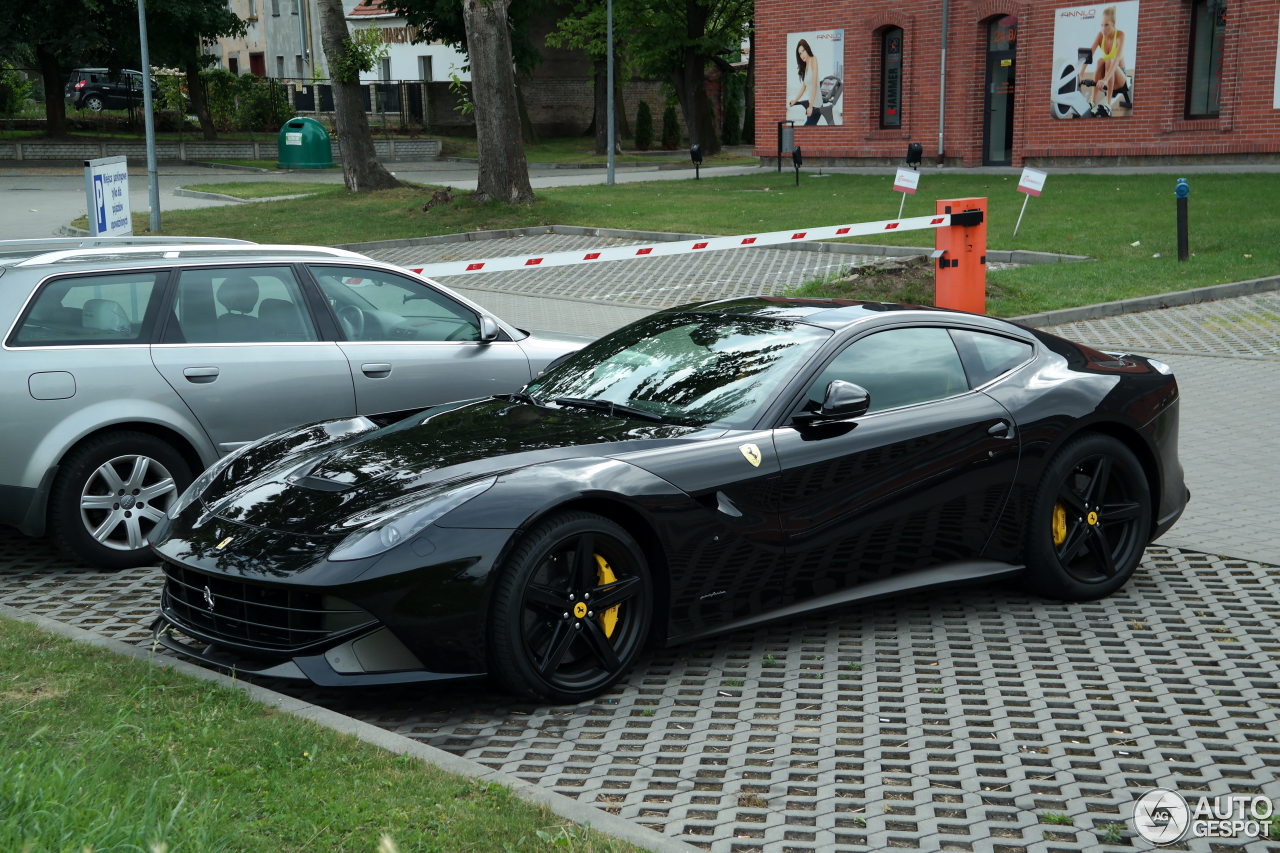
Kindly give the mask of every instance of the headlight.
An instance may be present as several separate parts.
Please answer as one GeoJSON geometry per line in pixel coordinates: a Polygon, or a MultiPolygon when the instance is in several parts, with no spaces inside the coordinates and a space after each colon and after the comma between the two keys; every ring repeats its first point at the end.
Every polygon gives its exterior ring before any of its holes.
{"type": "Polygon", "coordinates": [[[496,482],[496,475],[443,489],[404,509],[371,521],[345,538],[329,555],[329,559],[336,561],[361,559],[381,554],[416,535],[427,526],[488,489],[496,482]]]}
{"type": "Polygon", "coordinates": [[[167,517],[171,520],[175,520],[202,495],[218,476],[226,470],[234,460],[241,456],[258,442],[251,442],[240,447],[221,457],[192,482],[188,488],[171,504],[166,513],[167,517]]]}

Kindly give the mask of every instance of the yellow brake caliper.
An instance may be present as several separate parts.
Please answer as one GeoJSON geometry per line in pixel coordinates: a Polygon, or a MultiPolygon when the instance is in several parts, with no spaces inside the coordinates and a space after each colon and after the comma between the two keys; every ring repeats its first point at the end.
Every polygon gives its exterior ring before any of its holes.
{"type": "MultiPolygon", "coordinates": [[[[617,579],[614,573],[604,557],[599,554],[595,554],[598,569],[597,574],[598,585],[605,586],[615,583],[617,579]]],[[[618,611],[621,605],[616,605],[601,613],[599,621],[607,637],[611,637],[615,629],[618,619],[618,611]]]]}
{"type": "Polygon", "coordinates": [[[1066,511],[1064,505],[1060,502],[1054,504],[1052,516],[1052,535],[1054,546],[1061,546],[1065,541],[1067,536],[1066,521],[1066,511]]]}

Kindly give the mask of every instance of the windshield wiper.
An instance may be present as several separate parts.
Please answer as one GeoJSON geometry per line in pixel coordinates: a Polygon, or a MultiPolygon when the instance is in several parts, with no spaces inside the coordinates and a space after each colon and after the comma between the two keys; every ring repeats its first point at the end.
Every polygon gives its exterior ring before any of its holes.
{"type": "Polygon", "coordinates": [[[523,392],[514,392],[516,393],[499,394],[493,395],[495,399],[499,399],[526,403],[538,406],[543,404],[530,394],[523,392]]]}
{"type": "Polygon", "coordinates": [[[655,413],[623,404],[615,403],[611,401],[582,398],[562,397],[552,400],[556,405],[569,406],[605,412],[611,416],[618,417],[628,417],[657,422],[662,422],[666,419],[655,413]]]}

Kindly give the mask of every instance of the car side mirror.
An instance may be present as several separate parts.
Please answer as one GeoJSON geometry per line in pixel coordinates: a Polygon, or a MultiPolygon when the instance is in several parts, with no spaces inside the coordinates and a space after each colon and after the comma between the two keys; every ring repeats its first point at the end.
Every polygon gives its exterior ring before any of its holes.
{"type": "Polygon", "coordinates": [[[480,320],[479,340],[483,342],[491,342],[497,340],[500,336],[500,328],[494,319],[487,315],[481,314],[480,320]]]}
{"type": "Polygon", "coordinates": [[[860,385],[842,380],[832,380],[826,387],[822,404],[817,411],[804,412],[796,416],[797,421],[810,424],[844,420],[865,414],[869,409],[871,401],[870,393],[860,385]]]}

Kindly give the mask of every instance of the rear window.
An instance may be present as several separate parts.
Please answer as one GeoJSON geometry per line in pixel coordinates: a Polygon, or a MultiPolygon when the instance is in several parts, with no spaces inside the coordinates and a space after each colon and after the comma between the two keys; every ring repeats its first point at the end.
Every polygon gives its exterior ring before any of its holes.
{"type": "Polygon", "coordinates": [[[8,340],[8,346],[102,345],[138,343],[144,341],[144,328],[156,294],[160,272],[130,272],[68,277],[46,282],[8,340]]]}

